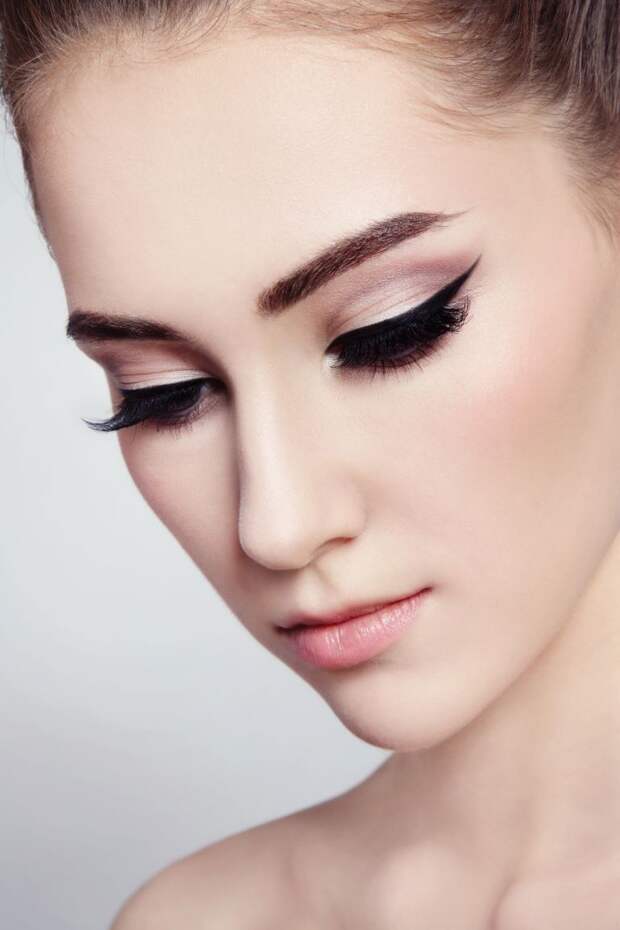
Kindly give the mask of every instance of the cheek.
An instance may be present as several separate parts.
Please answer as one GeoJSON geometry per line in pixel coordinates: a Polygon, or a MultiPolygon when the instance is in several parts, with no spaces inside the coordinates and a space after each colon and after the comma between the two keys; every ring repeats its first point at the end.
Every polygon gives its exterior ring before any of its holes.
{"type": "Polygon", "coordinates": [[[213,586],[227,601],[229,589],[233,588],[233,573],[240,558],[236,528],[236,510],[237,490],[234,479],[236,467],[229,454],[230,444],[223,441],[221,420],[215,429],[211,423],[195,425],[192,431],[178,436],[152,430],[131,434],[126,430],[119,433],[120,448],[131,477],[144,499],[213,586]]]}
{"type": "Polygon", "coordinates": [[[471,390],[455,403],[451,426],[442,436],[444,447],[460,465],[460,478],[454,474],[455,487],[462,487],[461,511],[469,516],[469,529],[488,543],[487,557],[502,571],[502,589],[517,596],[523,585],[542,584],[541,595],[558,596],[562,609],[579,593],[618,527],[620,446],[615,425],[619,391],[616,323],[602,293],[585,289],[562,299],[553,294],[540,301],[540,311],[510,315],[504,328],[490,328],[488,346],[479,355],[479,372],[471,371],[471,390]]]}

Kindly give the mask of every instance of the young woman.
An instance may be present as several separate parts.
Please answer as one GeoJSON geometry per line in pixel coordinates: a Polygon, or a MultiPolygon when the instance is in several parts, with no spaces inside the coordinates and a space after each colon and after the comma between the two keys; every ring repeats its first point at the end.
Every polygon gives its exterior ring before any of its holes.
{"type": "Polygon", "coordinates": [[[616,0],[413,0],[409,3],[263,3],[196,0],[2,0],[3,90],[17,132],[40,226],[60,270],[69,305],[68,336],[106,372],[114,413],[90,427],[115,432],[138,490],[254,637],[320,694],[352,733],[393,753],[370,777],[341,796],[214,843],[150,878],[121,909],[114,930],[226,928],[424,930],[617,930],[620,925],[620,79],[620,14],[616,0]]]}

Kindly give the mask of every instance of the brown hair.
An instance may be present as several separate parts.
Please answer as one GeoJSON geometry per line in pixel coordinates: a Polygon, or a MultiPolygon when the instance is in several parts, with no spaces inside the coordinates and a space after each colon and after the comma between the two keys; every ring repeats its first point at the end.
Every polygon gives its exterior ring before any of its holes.
{"type": "Polygon", "coordinates": [[[327,0],[135,0],[0,0],[0,90],[21,146],[25,169],[33,196],[28,124],[44,107],[57,75],[80,59],[77,54],[136,35],[171,54],[180,53],[228,26],[273,33],[323,33],[397,53],[431,78],[427,85],[435,116],[466,131],[502,132],[510,129],[513,115],[534,115],[544,129],[558,133],[574,179],[587,207],[612,235],[620,233],[620,9],[619,0],[477,0],[476,4],[455,0],[362,0],[350,4],[327,0]]]}

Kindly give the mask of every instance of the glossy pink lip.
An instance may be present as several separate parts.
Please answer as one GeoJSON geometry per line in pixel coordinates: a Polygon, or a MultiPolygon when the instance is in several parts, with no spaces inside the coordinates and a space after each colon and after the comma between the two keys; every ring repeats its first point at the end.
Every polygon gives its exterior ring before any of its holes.
{"type": "MultiPolygon", "coordinates": [[[[279,627],[288,630],[300,625],[308,626],[331,625],[360,616],[375,612],[381,608],[411,598],[414,594],[409,593],[400,598],[381,602],[358,604],[328,615],[322,615],[306,613],[299,613],[290,615],[285,623],[279,627]]],[[[420,589],[417,594],[426,589],[420,589]]]]}
{"type": "Polygon", "coordinates": [[[400,637],[416,618],[423,595],[430,589],[425,588],[411,595],[335,623],[322,623],[314,625],[300,625],[280,630],[287,647],[308,664],[329,669],[340,669],[355,666],[379,654],[400,637]]]}

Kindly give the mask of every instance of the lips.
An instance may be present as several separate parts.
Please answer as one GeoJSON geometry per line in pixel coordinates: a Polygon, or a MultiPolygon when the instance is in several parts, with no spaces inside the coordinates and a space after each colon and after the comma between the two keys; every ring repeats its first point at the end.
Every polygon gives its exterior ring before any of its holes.
{"type": "MultiPolygon", "coordinates": [[[[420,619],[420,612],[426,593],[431,589],[427,587],[402,598],[373,605],[365,605],[366,613],[350,615],[351,610],[343,611],[329,615],[329,619],[347,617],[335,623],[326,623],[327,615],[320,616],[321,623],[299,623],[282,630],[282,648],[294,659],[312,667],[336,672],[362,665],[385,653],[394,644],[420,619]]],[[[311,615],[311,619],[316,620],[316,615],[311,615]]],[[[307,622],[308,615],[302,615],[307,622]]]]}
{"type": "Polygon", "coordinates": [[[396,598],[388,600],[353,605],[329,614],[322,615],[306,613],[297,613],[289,616],[279,628],[289,631],[298,627],[309,626],[320,626],[336,624],[368,614],[375,612],[381,608],[411,598],[426,589],[418,589],[396,598]]]}

